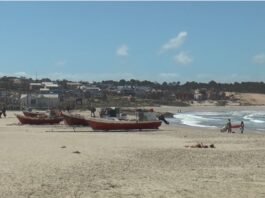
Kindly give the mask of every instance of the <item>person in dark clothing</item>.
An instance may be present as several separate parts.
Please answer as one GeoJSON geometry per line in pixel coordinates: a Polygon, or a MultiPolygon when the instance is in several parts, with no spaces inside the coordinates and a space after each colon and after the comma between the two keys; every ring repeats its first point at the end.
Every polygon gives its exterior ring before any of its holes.
{"type": "Polygon", "coordinates": [[[92,117],[97,117],[95,116],[96,108],[92,106],[91,108],[90,106],[91,116],[92,117]]]}
{"type": "Polygon", "coordinates": [[[2,113],[4,116],[5,118],[6,116],[6,110],[5,105],[2,109],[2,113]]]}
{"type": "Polygon", "coordinates": [[[163,114],[162,114],[158,116],[158,119],[162,121],[166,124],[170,124],[169,123],[165,118],[163,114]]]}
{"type": "Polygon", "coordinates": [[[228,133],[232,133],[232,126],[231,121],[232,120],[228,119],[227,128],[228,133]]]}
{"type": "Polygon", "coordinates": [[[241,121],[240,128],[241,133],[243,134],[244,130],[244,123],[245,122],[241,121]]]}

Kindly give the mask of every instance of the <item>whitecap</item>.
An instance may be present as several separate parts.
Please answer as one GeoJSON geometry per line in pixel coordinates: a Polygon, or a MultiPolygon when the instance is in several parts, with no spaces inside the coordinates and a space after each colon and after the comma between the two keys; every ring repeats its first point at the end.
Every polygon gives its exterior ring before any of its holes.
{"type": "Polygon", "coordinates": [[[265,126],[260,125],[264,123],[265,123],[265,112],[263,111],[223,111],[221,112],[193,112],[179,113],[175,114],[173,119],[175,120],[174,122],[180,123],[185,125],[197,127],[219,128],[224,124],[225,124],[228,118],[230,118],[231,119],[233,124],[238,124],[243,120],[248,128],[256,129],[258,128],[262,130],[263,126],[265,131],[265,126]]]}
{"type": "Polygon", "coordinates": [[[204,118],[204,117],[192,114],[188,114],[184,113],[186,114],[178,114],[174,115],[174,119],[175,118],[181,121],[181,123],[185,125],[198,127],[213,128],[218,128],[215,126],[205,125],[201,124],[202,121],[206,121],[210,119],[207,118],[204,118]]]}
{"type": "Polygon", "coordinates": [[[246,120],[248,120],[255,123],[265,123],[265,121],[257,119],[256,117],[261,117],[259,116],[263,114],[257,113],[252,113],[254,114],[245,115],[243,118],[246,120]]]}

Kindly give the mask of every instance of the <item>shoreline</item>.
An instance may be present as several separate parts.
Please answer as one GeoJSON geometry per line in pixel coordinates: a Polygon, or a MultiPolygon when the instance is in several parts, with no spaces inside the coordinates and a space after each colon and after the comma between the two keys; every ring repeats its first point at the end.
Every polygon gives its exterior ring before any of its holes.
{"type": "Polygon", "coordinates": [[[170,106],[150,107],[145,107],[148,108],[153,108],[155,111],[162,112],[178,113],[179,108],[182,112],[201,111],[214,111],[237,110],[242,110],[240,111],[249,110],[265,111],[265,105],[257,105],[253,106],[190,106],[186,107],[170,106]]]}

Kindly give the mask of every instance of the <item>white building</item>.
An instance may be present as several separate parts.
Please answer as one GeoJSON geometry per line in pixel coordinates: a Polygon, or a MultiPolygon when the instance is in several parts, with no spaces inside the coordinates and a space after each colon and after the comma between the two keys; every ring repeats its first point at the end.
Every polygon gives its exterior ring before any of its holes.
{"type": "Polygon", "coordinates": [[[79,89],[81,85],[81,83],[75,82],[67,82],[66,84],[68,88],[70,88],[79,89]]]}
{"type": "Polygon", "coordinates": [[[22,94],[20,98],[20,103],[21,107],[41,108],[46,108],[57,107],[59,104],[59,95],[57,94],[22,94]]]}
{"type": "Polygon", "coordinates": [[[58,90],[58,86],[59,88],[58,84],[51,82],[44,82],[40,83],[30,83],[30,87],[29,87],[31,91],[37,91],[41,93],[42,94],[46,94],[51,92],[55,90],[58,90]]]}
{"type": "Polygon", "coordinates": [[[81,86],[80,89],[85,93],[89,93],[91,96],[98,97],[102,96],[102,90],[98,87],[93,86],[91,87],[85,86],[81,86]]]}
{"type": "Polygon", "coordinates": [[[44,86],[40,83],[30,83],[30,88],[28,89],[33,90],[38,90],[44,86]]]}

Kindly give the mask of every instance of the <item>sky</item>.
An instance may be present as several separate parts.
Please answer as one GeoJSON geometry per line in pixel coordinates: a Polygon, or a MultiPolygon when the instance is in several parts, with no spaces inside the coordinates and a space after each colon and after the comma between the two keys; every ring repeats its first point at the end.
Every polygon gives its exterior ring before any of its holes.
{"type": "Polygon", "coordinates": [[[75,81],[93,81],[129,79],[146,80],[161,82],[175,82],[179,81],[183,83],[187,81],[208,82],[212,80],[220,82],[264,81],[265,71],[265,2],[0,2],[0,76],[21,76],[35,78],[65,79],[75,81]]]}

